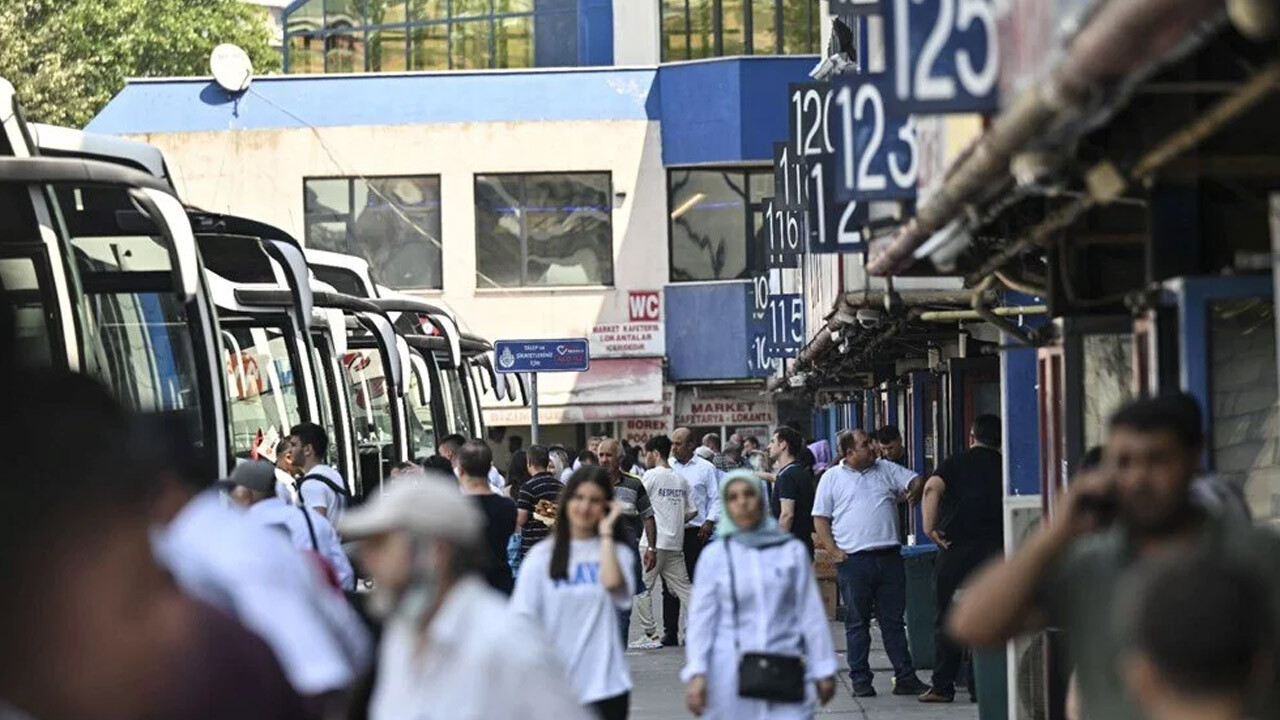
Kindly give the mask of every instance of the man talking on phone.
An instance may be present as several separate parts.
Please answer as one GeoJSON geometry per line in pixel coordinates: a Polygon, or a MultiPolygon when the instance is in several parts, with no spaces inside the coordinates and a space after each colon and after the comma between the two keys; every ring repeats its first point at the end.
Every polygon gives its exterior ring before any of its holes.
{"type": "MultiPolygon", "coordinates": [[[[1117,660],[1125,649],[1111,622],[1113,605],[1125,594],[1124,588],[1153,561],[1170,554],[1206,552],[1222,563],[1256,571],[1272,585],[1272,598],[1279,583],[1274,568],[1280,567],[1280,538],[1248,524],[1211,517],[1192,502],[1190,486],[1200,467],[1204,437],[1200,418],[1184,411],[1191,399],[1179,395],[1136,401],[1118,411],[1109,422],[1109,437],[1099,469],[1075,478],[1070,489],[1056,504],[1054,515],[1009,558],[982,571],[953,608],[948,626],[954,639],[969,646],[996,646],[1021,633],[1055,625],[1064,632],[1077,672],[1081,716],[1095,720],[1119,720],[1143,716],[1119,675],[1117,660]]],[[[1257,717],[1280,717],[1275,700],[1277,683],[1268,683],[1268,697],[1252,698],[1257,717]]],[[[1280,606],[1274,601],[1268,611],[1280,619],[1280,606]]],[[[1186,627],[1186,633],[1206,632],[1204,628],[1186,627]]]]}

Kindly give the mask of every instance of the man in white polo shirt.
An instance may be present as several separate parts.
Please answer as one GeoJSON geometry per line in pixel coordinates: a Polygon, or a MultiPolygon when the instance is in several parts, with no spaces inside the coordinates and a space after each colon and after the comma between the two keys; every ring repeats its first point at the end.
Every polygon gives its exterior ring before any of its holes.
{"type": "Polygon", "coordinates": [[[877,457],[868,434],[860,429],[841,433],[836,442],[843,460],[826,471],[819,482],[813,508],[814,525],[821,544],[837,561],[839,590],[847,606],[845,624],[852,690],[855,697],[875,696],[868,659],[870,644],[869,625],[873,600],[886,651],[895,671],[894,695],[918,695],[928,688],[916,676],[905,633],[904,618],[906,599],[905,567],[900,552],[897,525],[897,503],[904,498],[913,503],[918,501],[924,481],[915,472],[877,457]]]}

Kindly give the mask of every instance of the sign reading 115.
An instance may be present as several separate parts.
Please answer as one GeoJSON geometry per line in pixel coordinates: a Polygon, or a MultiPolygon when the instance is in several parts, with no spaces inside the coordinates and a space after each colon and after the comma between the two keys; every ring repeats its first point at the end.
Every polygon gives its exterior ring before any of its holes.
{"type": "Polygon", "coordinates": [[[997,83],[999,75],[998,35],[992,0],[880,0],[885,23],[886,42],[892,49],[890,66],[894,79],[894,99],[904,113],[949,112],[983,112],[997,109],[997,83]]]}
{"type": "Polygon", "coordinates": [[[780,294],[769,297],[769,333],[766,351],[770,357],[785,357],[799,350],[804,344],[804,318],[803,297],[798,294],[780,294]]]}

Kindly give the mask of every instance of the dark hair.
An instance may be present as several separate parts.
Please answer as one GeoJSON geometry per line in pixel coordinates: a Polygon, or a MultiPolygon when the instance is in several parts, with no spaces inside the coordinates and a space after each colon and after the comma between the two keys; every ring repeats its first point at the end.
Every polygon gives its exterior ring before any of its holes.
{"type": "Polygon", "coordinates": [[[1084,472],[1093,470],[1098,468],[1102,463],[1104,448],[1098,444],[1089,448],[1080,458],[1077,464],[1077,471],[1084,472]]]}
{"type": "Polygon", "coordinates": [[[396,461],[390,465],[390,471],[397,472],[408,470],[413,470],[419,467],[420,465],[411,461],[396,461]]]}
{"type": "Polygon", "coordinates": [[[568,562],[571,534],[567,505],[581,485],[589,483],[596,484],[602,491],[607,502],[613,498],[613,484],[608,472],[598,465],[585,465],[572,473],[561,493],[558,504],[557,520],[554,527],[554,542],[550,564],[550,576],[552,580],[568,580],[568,562]]]}
{"type": "Polygon", "coordinates": [[[446,447],[459,448],[467,442],[465,437],[461,434],[453,433],[446,436],[440,440],[437,446],[438,451],[446,447]]]}
{"type": "Polygon", "coordinates": [[[540,445],[531,445],[526,453],[527,459],[527,464],[539,470],[545,470],[549,468],[550,464],[550,451],[546,446],[540,445]]]}
{"type": "Polygon", "coordinates": [[[597,454],[589,450],[583,450],[578,454],[577,459],[580,464],[586,464],[599,465],[599,460],[597,454]]]}
{"type": "Polygon", "coordinates": [[[464,474],[474,478],[487,478],[493,461],[492,451],[485,442],[478,440],[473,440],[465,443],[459,448],[457,456],[458,464],[464,474]]]}
{"type": "Polygon", "coordinates": [[[323,427],[314,422],[304,421],[292,427],[289,434],[298,440],[299,445],[306,447],[311,447],[316,457],[323,461],[327,459],[328,445],[328,437],[323,427]]]}
{"type": "Polygon", "coordinates": [[[721,439],[719,435],[715,433],[708,433],[702,437],[702,444],[707,447],[711,448],[713,451],[720,452],[721,448],[721,439]]]}
{"type": "Polygon", "coordinates": [[[733,456],[741,458],[742,452],[742,446],[737,443],[730,442],[724,446],[722,453],[725,457],[733,456]]]}
{"type": "Polygon", "coordinates": [[[1246,694],[1251,681],[1256,681],[1258,662],[1274,659],[1267,657],[1276,644],[1276,630],[1268,586],[1257,570],[1231,563],[1220,555],[1203,550],[1175,556],[1157,564],[1140,586],[1127,621],[1131,645],[1148,658],[1165,681],[1196,695],[1246,694]]]}
{"type": "Polygon", "coordinates": [[[510,494],[513,498],[518,495],[520,488],[530,477],[528,470],[528,457],[525,451],[519,450],[512,454],[511,458],[508,464],[508,471],[506,477],[507,486],[510,490],[510,494]]]}
{"type": "MultiPolygon", "coordinates": [[[[776,438],[786,446],[788,454],[797,460],[801,460],[801,452],[806,449],[804,444],[802,435],[796,430],[790,427],[782,426],[777,429],[774,434],[776,438]]],[[[809,465],[814,464],[810,461],[809,465]]]]}
{"type": "Polygon", "coordinates": [[[981,414],[974,419],[971,430],[974,439],[980,444],[991,447],[997,447],[1001,445],[1002,434],[1001,421],[998,416],[991,414],[981,414]]]}
{"type": "Polygon", "coordinates": [[[886,425],[875,431],[874,439],[881,444],[888,444],[901,441],[902,437],[900,429],[893,425],[886,425]]]}
{"type": "Polygon", "coordinates": [[[425,471],[436,471],[447,475],[452,476],[454,471],[451,461],[441,455],[434,455],[424,459],[421,464],[425,471]]]}
{"type": "Polygon", "coordinates": [[[800,452],[793,457],[804,467],[812,469],[817,463],[816,455],[806,446],[802,446],[800,452]]]}
{"type": "Polygon", "coordinates": [[[652,437],[645,443],[644,450],[648,452],[658,451],[664,458],[670,457],[672,442],[668,436],[660,434],[652,437]]]}
{"type": "Polygon", "coordinates": [[[1173,433],[1181,445],[1189,451],[1199,452],[1203,444],[1202,416],[1198,401],[1185,393],[1173,393],[1153,398],[1136,400],[1123,407],[1112,416],[1109,425],[1111,430],[1122,428],[1142,433],[1167,432],[1173,433]]]}
{"type": "Polygon", "coordinates": [[[748,436],[743,439],[743,443],[744,447],[749,443],[754,445],[756,448],[760,448],[760,442],[756,436],[748,436]]]}

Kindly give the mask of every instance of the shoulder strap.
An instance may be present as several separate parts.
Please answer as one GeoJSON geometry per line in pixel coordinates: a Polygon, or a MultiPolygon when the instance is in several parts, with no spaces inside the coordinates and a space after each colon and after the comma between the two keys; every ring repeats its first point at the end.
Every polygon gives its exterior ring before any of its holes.
{"type": "Polygon", "coordinates": [[[325,485],[344,498],[349,499],[351,494],[344,488],[339,486],[326,476],[316,473],[312,473],[303,476],[297,483],[297,488],[300,494],[303,484],[309,480],[316,480],[321,482],[325,485]]]}
{"type": "Polygon", "coordinates": [[[304,516],[313,549],[316,553],[319,553],[318,541],[316,536],[312,519],[310,517],[310,513],[307,508],[303,506],[299,506],[298,508],[304,516]]]}
{"type": "Polygon", "coordinates": [[[739,616],[738,603],[736,596],[735,580],[732,557],[730,550],[730,538],[726,537],[723,541],[725,550],[730,586],[730,592],[733,611],[733,634],[735,655],[740,654],[738,631],[739,616]]]}

